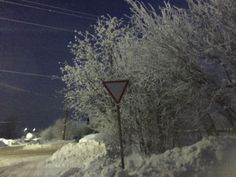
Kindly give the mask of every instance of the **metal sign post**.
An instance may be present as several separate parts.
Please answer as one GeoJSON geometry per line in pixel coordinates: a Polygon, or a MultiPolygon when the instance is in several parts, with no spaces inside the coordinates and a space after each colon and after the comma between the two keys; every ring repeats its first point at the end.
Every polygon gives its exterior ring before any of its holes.
{"type": "Polygon", "coordinates": [[[122,132],[121,121],[120,110],[120,106],[119,104],[121,100],[128,85],[128,80],[122,80],[118,81],[104,81],[103,84],[106,89],[113,99],[115,101],[117,110],[117,117],[119,129],[119,134],[120,148],[121,166],[123,170],[125,168],[124,159],[124,151],[122,139],[122,132]]]}
{"type": "Polygon", "coordinates": [[[122,132],[121,121],[120,112],[120,108],[119,104],[116,105],[117,109],[117,116],[119,129],[119,133],[120,145],[120,150],[121,162],[121,166],[123,170],[125,168],[124,159],[124,152],[122,138],[122,132]]]}

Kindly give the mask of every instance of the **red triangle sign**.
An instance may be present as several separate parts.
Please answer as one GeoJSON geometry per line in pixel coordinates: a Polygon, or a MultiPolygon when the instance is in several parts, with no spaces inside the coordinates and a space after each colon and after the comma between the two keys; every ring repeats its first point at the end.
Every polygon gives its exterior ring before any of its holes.
{"type": "Polygon", "coordinates": [[[121,100],[128,85],[129,80],[119,80],[115,81],[104,81],[103,84],[106,89],[111,96],[117,104],[120,103],[121,100]]]}

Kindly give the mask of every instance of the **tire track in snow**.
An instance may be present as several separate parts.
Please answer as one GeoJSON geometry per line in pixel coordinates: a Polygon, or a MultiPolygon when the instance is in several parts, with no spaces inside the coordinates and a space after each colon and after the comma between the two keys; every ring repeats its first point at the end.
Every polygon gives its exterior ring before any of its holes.
{"type": "Polygon", "coordinates": [[[33,157],[34,159],[31,158],[31,160],[22,162],[19,162],[15,164],[13,164],[9,166],[1,167],[0,170],[0,177],[33,177],[35,173],[42,162],[43,162],[50,156],[36,156],[38,157],[33,157]]]}

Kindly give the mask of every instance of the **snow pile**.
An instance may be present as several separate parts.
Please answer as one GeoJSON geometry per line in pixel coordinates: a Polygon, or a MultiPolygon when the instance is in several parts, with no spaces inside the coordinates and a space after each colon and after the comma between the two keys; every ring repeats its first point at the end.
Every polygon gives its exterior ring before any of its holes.
{"type": "Polygon", "coordinates": [[[145,157],[137,153],[132,154],[125,158],[125,170],[121,170],[120,165],[120,158],[111,158],[108,153],[105,144],[96,140],[97,136],[95,135],[90,135],[81,140],[79,143],[70,143],[64,146],[59,150],[39,168],[37,170],[37,176],[35,173],[34,177],[89,177],[93,176],[106,177],[218,177],[229,176],[231,177],[236,176],[235,172],[236,162],[236,137],[212,137],[206,138],[192,145],[181,148],[175,148],[158,155],[152,155],[149,157],[145,157]]]}
{"type": "Polygon", "coordinates": [[[91,134],[89,135],[88,135],[80,139],[79,142],[82,143],[97,140],[95,141],[100,141],[98,140],[99,138],[99,134],[91,134]]]}
{"type": "Polygon", "coordinates": [[[0,138],[0,147],[5,146],[9,146],[18,145],[21,143],[17,140],[14,140],[10,139],[0,138]]]}
{"type": "Polygon", "coordinates": [[[54,147],[54,145],[52,144],[29,144],[31,145],[27,145],[23,147],[23,150],[33,150],[44,149],[48,149],[54,147]]]}
{"type": "Polygon", "coordinates": [[[37,168],[33,177],[69,177],[74,174],[79,172],[83,169],[85,169],[92,165],[89,164],[99,158],[106,156],[107,152],[107,151],[106,147],[104,143],[98,140],[99,135],[97,134],[95,135],[90,135],[85,137],[78,143],[69,143],[65,145],[51,156],[51,157],[37,168]]]}
{"type": "Polygon", "coordinates": [[[79,143],[70,143],[64,146],[59,150],[53,154],[51,158],[46,162],[49,164],[53,164],[53,166],[57,167],[70,168],[77,167],[86,168],[87,165],[91,162],[98,158],[106,155],[107,151],[104,143],[100,142],[96,139],[95,141],[96,135],[85,136],[79,143]]]}
{"type": "Polygon", "coordinates": [[[107,163],[109,161],[104,158],[96,161],[86,168],[81,172],[75,173],[69,177],[81,177],[79,176],[87,177],[91,176],[110,177],[141,177],[145,176],[150,177],[216,177],[216,174],[214,174],[215,169],[218,169],[218,167],[222,166],[226,159],[228,153],[235,149],[234,154],[236,153],[236,137],[222,137],[220,138],[210,137],[204,139],[196,144],[186,147],[180,148],[176,148],[169,150],[162,154],[157,155],[153,155],[149,158],[145,158],[138,154],[133,154],[126,158],[125,157],[126,170],[121,170],[119,166],[120,161],[118,159],[111,164],[107,163]]]}

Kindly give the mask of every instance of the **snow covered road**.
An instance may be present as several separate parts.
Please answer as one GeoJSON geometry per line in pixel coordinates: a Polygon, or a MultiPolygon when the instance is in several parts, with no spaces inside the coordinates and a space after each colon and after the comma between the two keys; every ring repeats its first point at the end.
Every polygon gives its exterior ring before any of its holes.
{"type": "Polygon", "coordinates": [[[200,141],[192,145],[179,148],[175,148],[168,150],[161,154],[154,154],[149,157],[146,157],[138,153],[131,154],[125,158],[126,166],[125,170],[122,170],[119,166],[120,162],[120,158],[110,159],[105,146],[103,143],[87,139],[78,143],[67,143],[55,153],[56,149],[55,148],[53,154],[52,146],[48,145],[44,146],[40,145],[23,147],[5,147],[0,149],[0,177],[91,177],[95,176],[102,177],[182,177],[236,177],[236,136],[226,136],[224,137],[205,137],[200,141]]]}
{"type": "Polygon", "coordinates": [[[32,148],[25,148],[24,146],[12,147],[5,147],[0,149],[0,177],[33,177],[35,173],[40,166],[40,165],[44,163],[46,159],[50,157],[56,150],[62,146],[52,146],[44,148],[40,147],[32,148]]]}
{"type": "MultiPolygon", "coordinates": [[[[8,165],[3,167],[0,167],[0,177],[33,177],[36,170],[40,165],[42,163],[50,156],[48,155],[43,155],[41,156],[36,156],[26,157],[22,158],[21,156],[17,157],[14,157],[14,160],[12,159],[4,161],[8,163],[8,165]]],[[[2,158],[1,161],[3,161],[2,158]]]]}

